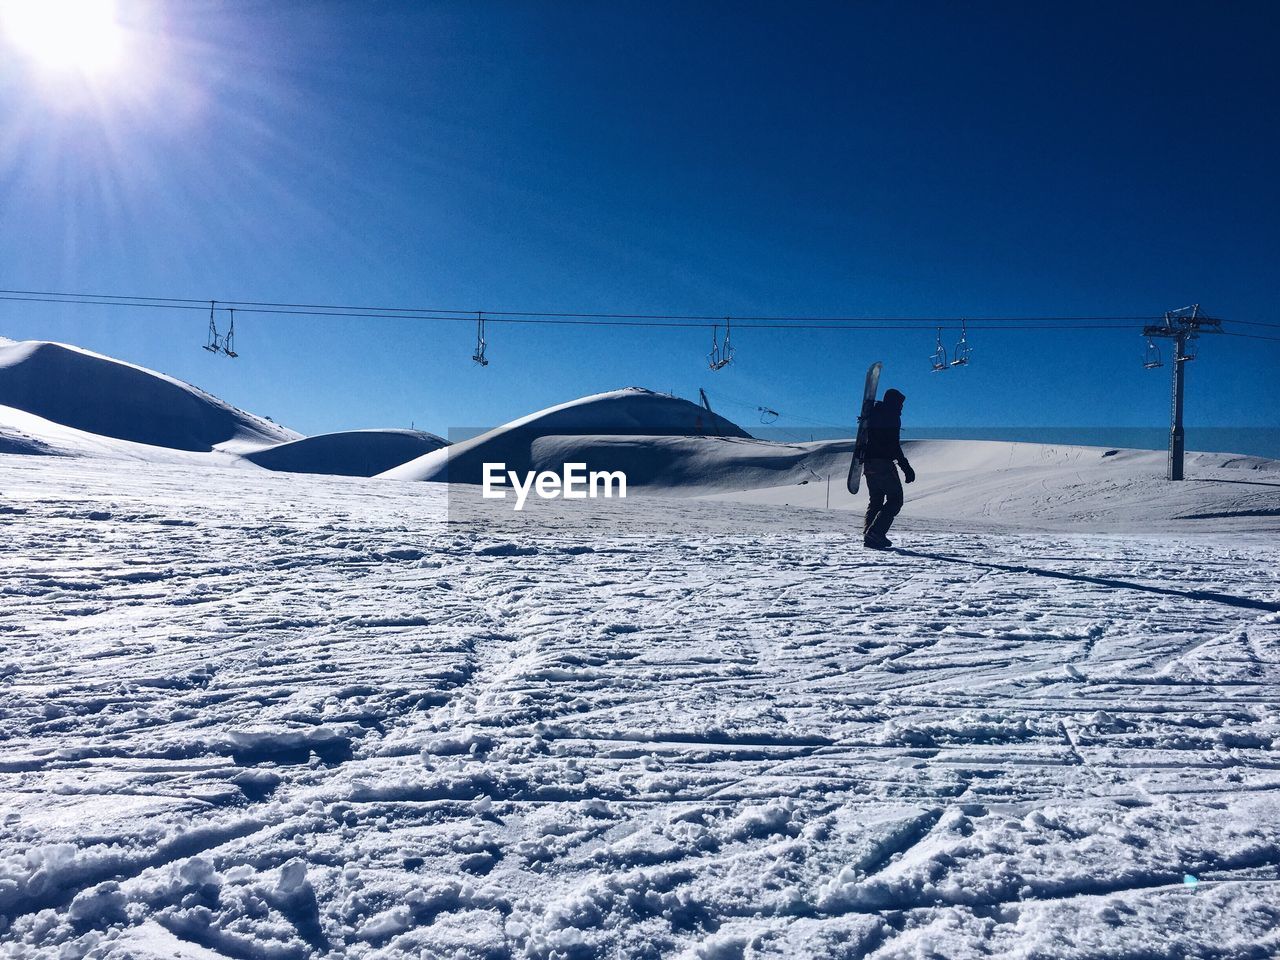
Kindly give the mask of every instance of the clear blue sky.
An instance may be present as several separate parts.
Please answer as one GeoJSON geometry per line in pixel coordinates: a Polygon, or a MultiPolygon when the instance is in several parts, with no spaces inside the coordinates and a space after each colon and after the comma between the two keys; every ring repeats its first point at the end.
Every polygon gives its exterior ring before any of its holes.
{"type": "MultiPolygon", "coordinates": [[[[183,297],[501,309],[714,314],[902,315],[1147,314],[1197,301],[1224,318],[1280,321],[1280,186],[1276,105],[1280,100],[1280,6],[1272,3],[930,3],[228,2],[121,3],[123,61],[88,82],[67,78],[0,40],[0,287],[183,297]]],[[[699,385],[815,420],[849,422],[866,364],[884,359],[885,381],[908,394],[907,421],[935,425],[1159,425],[1167,420],[1167,371],[1144,372],[1138,334],[973,333],[973,367],[931,376],[932,333],[738,333],[738,362],[718,374],[705,370],[709,332],[490,327],[490,367],[472,365],[470,326],[240,317],[238,362],[205,354],[200,314],[0,304],[0,335],[66,340],[171,373],[305,432],[413,423],[437,431],[494,423],[576,396],[635,383],[696,398],[699,385]]],[[[1279,344],[1222,338],[1207,342],[1190,372],[1189,424],[1273,426],[1280,422],[1279,344]]]]}

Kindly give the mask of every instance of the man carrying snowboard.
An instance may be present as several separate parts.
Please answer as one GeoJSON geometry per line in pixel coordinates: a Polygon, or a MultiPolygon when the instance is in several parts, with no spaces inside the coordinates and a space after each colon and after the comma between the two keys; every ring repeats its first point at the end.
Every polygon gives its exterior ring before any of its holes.
{"type": "Polygon", "coordinates": [[[902,451],[900,440],[901,416],[905,395],[893,388],[886,391],[882,400],[875,402],[868,418],[863,470],[868,489],[869,501],[864,524],[864,546],[874,549],[888,549],[892,544],[886,536],[891,524],[903,505],[904,497],[895,462],[900,466],[906,483],[914,483],[915,473],[902,451]]]}

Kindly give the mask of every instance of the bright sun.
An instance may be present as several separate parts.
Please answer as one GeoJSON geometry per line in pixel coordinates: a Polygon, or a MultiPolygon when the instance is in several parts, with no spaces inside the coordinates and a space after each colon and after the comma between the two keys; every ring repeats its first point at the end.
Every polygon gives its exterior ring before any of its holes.
{"type": "Polygon", "coordinates": [[[113,68],[119,61],[123,45],[123,32],[117,20],[115,0],[0,0],[0,31],[10,44],[45,67],[61,71],[75,70],[87,75],[99,74],[113,68]]]}

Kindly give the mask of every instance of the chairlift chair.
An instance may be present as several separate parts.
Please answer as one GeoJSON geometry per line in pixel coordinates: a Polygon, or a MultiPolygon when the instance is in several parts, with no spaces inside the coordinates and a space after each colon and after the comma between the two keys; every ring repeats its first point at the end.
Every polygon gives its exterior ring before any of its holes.
{"type": "Polygon", "coordinates": [[[1158,346],[1151,337],[1147,337],[1146,346],[1143,363],[1144,369],[1155,369],[1163,366],[1161,352],[1158,346]]]}
{"type": "Polygon", "coordinates": [[[778,420],[780,416],[779,412],[767,407],[762,406],[757,408],[757,411],[760,415],[760,423],[766,425],[772,424],[778,420]]]}
{"type": "Polygon", "coordinates": [[[1198,348],[1198,335],[1194,333],[1184,339],[1182,343],[1184,348],[1177,360],[1188,361],[1196,359],[1198,348]]]}
{"type": "Polygon", "coordinates": [[[222,351],[228,358],[237,358],[238,354],[234,348],[234,309],[229,310],[230,318],[228,330],[223,340],[222,351]]]}
{"type": "Polygon", "coordinates": [[[486,367],[489,362],[485,355],[487,343],[484,337],[484,319],[482,313],[478,313],[477,318],[477,345],[472,357],[473,361],[482,367],[486,367]]]}
{"type": "Polygon", "coordinates": [[[713,343],[712,348],[708,355],[709,368],[713,371],[719,371],[732,362],[734,354],[730,339],[731,335],[730,318],[726,316],[726,334],[722,346],[718,338],[718,325],[713,326],[713,343]]]}
{"type": "Polygon", "coordinates": [[[221,352],[222,348],[222,339],[217,330],[215,319],[215,301],[211,301],[207,341],[203,348],[208,351],[215,354],[221,352]]]}
{"type": "Polygon", "coordinates": [[[938,327],[935,352],[931,356],[932,371],[936,372],[943,371],[949,368],[947,353],[941,339],[941,328],[938,327]]]}
{"type": "Polygon", "coordinates": [[[967,341],[967,329],[964,321],[962,319],[962,329],[960,337],[954,348],[950,365],[953,367],[967,365],[970,360],[970,347],[967,341]]]}

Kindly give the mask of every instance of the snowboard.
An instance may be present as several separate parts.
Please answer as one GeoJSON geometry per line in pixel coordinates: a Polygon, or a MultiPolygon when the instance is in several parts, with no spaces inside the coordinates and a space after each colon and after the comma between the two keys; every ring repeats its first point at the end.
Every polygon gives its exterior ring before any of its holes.
{"type": "Polygon", "coordinates": [[[875,402],[878,389],[878,383],[883,363],[877,360],[869,367],[866,377],[861,407],[857,422],[857,428],[854,451],[849,470],[847,482],[847,488],[851,494],[856,494],[860,487],[870,413],[875,402]]]}

